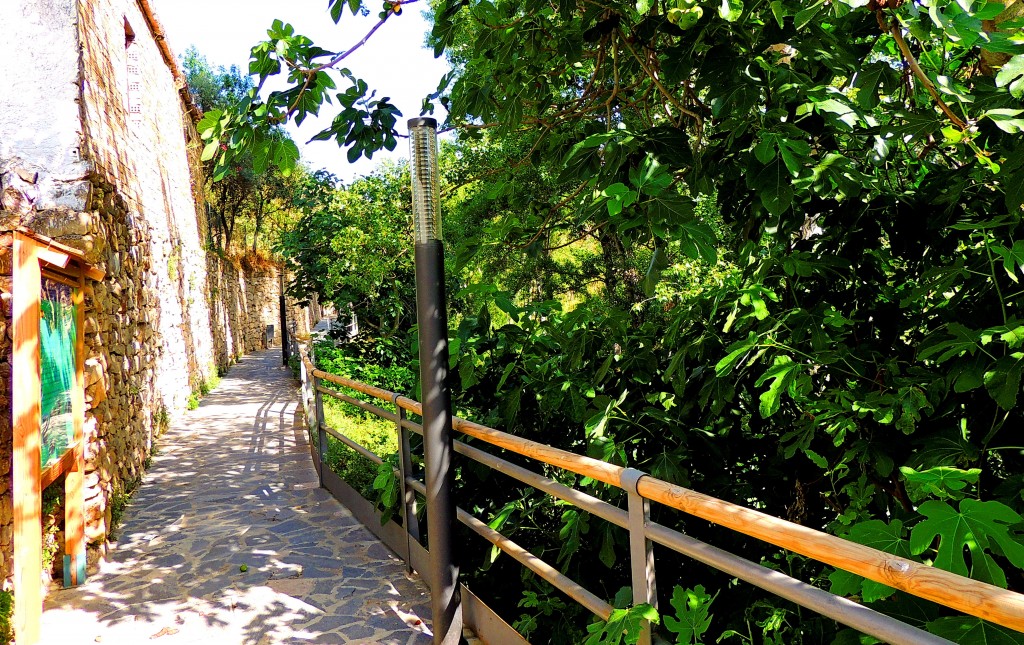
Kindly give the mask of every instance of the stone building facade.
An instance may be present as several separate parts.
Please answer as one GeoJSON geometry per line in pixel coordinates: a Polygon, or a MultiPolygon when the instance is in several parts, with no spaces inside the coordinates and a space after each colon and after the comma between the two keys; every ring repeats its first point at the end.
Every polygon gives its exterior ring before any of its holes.
{"type": "MultiPolygon", "coordinates": [[[[98,553],[108,536],[111,498],[137,482],[160,429],[184,410],[191,394],[244,353],[266,346],[266,325],[275,325],[275,339],[280,340],[280,275],[276,266],[254,267],[205,252],[201,170],[197,161],[200,144],[193,125],[198,114],[147,0],[24,0],[0,3],[0,24],[7,26],[7,37],[0,41],[0,58],[5,64],[0,93],[0,237],[20,225],[79,250],[107,275],[101,282],[90,283],[85,292],[86,390],[86,535],[98,553]]],[[[0,581],[10,580],[12,570],[11,429],[11,311],[9,258],[0,257],[0,283],[4,315],[0,319],[0,518],[0,581]]],[[[288,306],[289,325],[301,333],[309,329],[308,311],[288,306]]]]}

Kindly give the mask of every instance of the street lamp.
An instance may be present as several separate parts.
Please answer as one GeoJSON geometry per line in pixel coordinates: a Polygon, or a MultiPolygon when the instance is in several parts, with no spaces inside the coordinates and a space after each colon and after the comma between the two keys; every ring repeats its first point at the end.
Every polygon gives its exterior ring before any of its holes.
{"type": "Polygon", "coordinates": [[[449,358],[444,269],[444,256],[439,207],[436,120],[432,118],[413,118],[408,121],[410,146],[415,248],[415,264],[421,386],[425,481],[428,530],[429,572],[434,645],[457,645],[461,639],[462,617],[458,584],[458,569],[452,558],[452,542],[455,518],[453,495],[452,448],[451,424],[452,420],[450,393],[447,384],[449,358]]]}

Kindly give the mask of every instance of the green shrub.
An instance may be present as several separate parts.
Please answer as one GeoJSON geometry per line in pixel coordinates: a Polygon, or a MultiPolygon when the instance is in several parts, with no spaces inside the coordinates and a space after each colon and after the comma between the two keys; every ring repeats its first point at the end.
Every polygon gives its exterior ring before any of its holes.
{"type": "Polygon", "coordinates": [[[116,531],[120,526],[125,512],[135,491],[141,482],[141,478],[126,483],[123,489],[119,487],[115,487],[109,501],[111,514],[111,519],[109,531],[109,537],[111,541],[116,541],[116,531]]]}
{"type": "Polygon", "coordinates": [[[54,562],[60,547],[57,540],[57,534],[60,530],[63,519],[60,515],[60,509],[63,505],[62,501],[64,492],[62,483],[58,483],[47,488],[42,493],[41,511],[43,523],[42,550],[41,562],[43,571],[47,572],[52,571],[54,562]]]}
{"type": "MultiPolygon", "coordinates": [[[[396,427],[391,422],[374,417],[354,407],[324,396],[325,419],[328,426],[356,442],[375,454],[384,458],[396,453],[397,449],[396,427]],[[353,409],[359,414],[352,414],[353,409]]],[[[328,443],[324,459],[334,472],[367,499],[373,499],[375,495],[373,483],[377,475],[377,465],[328,434],[328,443]]]]}
{"type": "Polygon", "coordinates": [[[11,642],[14,638],[12,622],[14,598],[12,592],[8,591],[0,591],[0,643],[7,644],[11,642]]]}
{"type": "Polygon", "coordinates": [[[316,366],[327,372],[371,384],[378,387],[405,394],[411,393],[416,381],[415,373],[407,366],[411,363],[408,358],[401,358],[393,353],[393,348],[382,350],[371,350],[365,345],[354,341],[337,348],[330,342],[317,343],[315,347],[316,366]]]}
{"type": "Polygon", "coordinates": [[[214,373],[206,379],[202,381],[199,386],[199,391],[201,396],[205,396],[218,387],[220,383],[220,374],[214,373]]]}
{"type": "MultiPolygon", "coordinates": [[[[408,392],[414,385],[414,373],[403,365],[396,363],[391,349],[372,350],[365,343],[348,343],[337,349],[330,343],[324,342],[316,345],[315,354],[318,367],[328,372],[398,392],[408,392]],[[384,366],[368,362],[366,356],[389,357],[391,364],[384,366]],[[355,350],[357,356],[348,355],[355,350]]],[[[394,424],[352,405],[324,395],[324,415],[327,425],[385,460],[388,465],[397,463],[397,432],[394,424]]],[[[325,463],[340,477],[367,499],[375,500],[389,518],[394,509],[394,486],[390,486],[381,473],[387,473],[388,467],[375,464],[333,437],[328,436],[328,444],[324,456],[325,463]]],[[[345,389],[346,394],[379,406],[382,401],[345,389]]]]}

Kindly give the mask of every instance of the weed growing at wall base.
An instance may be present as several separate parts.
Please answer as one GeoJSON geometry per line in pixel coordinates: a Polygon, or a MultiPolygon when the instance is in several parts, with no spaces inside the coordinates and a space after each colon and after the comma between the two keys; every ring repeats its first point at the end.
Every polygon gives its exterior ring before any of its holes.
{"type": "Polygon", "coordinates": [[[128,482],[123,489],[115,487],[109,501],[111,516],[110,526],[108,535],[111,541],[117,541],[116,532],[119,528],[126,510],[134,493],[141,482],[141,478],[128,482]]]}
{"type": "Polygon", "coordinates": [[[161,435],[169,429],[171,420],[169,410],[162,404],[154,416],[153,423],[154,423],[157,435],[161,435]]]}
{"type": "Polygon", "coordinates": [[[200,388],[199,388],[201,396],[205,396],[218,387],[220,383],[220,375],[215,373],[201,383],[200,388]]]}
{"type": "Polygon", "coordinates": [[[190,394],[187,401],[186,406],[188,410],[196,410],[199,406],[200,400],[220,385],[221,378],[219,369],[214,372],[209,377],[200,381],[190,394]]]}

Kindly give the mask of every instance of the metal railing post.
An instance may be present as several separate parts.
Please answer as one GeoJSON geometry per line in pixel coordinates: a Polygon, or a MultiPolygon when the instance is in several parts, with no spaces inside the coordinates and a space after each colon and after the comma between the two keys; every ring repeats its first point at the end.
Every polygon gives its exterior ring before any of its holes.
{"type": "Polygon", "coordinates": [[[325,460],[325,456],[327,449],[327,438],[326,425],[323,406],[323,398],[318,386],[319,379],[313,374],[311,381],[314,397],[314,409],[316,418],[315,422],[318,434],[318,452],[320,463],[320,486],[324,488],[324,472],[327,467],[325,460]]]}
{"type": "MultiPolygon", "coordinates": [[[[650,501],[637,493],[637,484],[647,473],[631,468],[627,468],[621,472],[620,483],[628,497],[628,520],[630,547],[631,575],[633,598],[634,605],[646,603],[657,609],[657,599],[653,547],[653,542],[646,538],[646,529],[650,521],[650,501]]],[[[652,629],[649,621],[644,620],[642,624],[638,645],[652,645],[652,629]]]]}
{"type": "Polygon", "coordinates": [[[309,376],[304,359],[300,361],[299,367],[300,389],[301,402],[303,407],[304,420],[308,429],[312,430],[311,401],[311,393],[309,387],[309,376]]]}
{"type": "Polygon", "coordinates": [[[405,410],[397,404],[398,399],[401,395],[396,393],[392,397],[392,402],[395,407],[400,478],[401,508],[400,512],[402,521],[406,534],[406,561],[407,571],[411,573],[413,569],[411,544],[414,539],[419,544],[420,534],[420,529],[416,511],[417,507],[415,491],[407,486],[407,478],[413,474],[409,433],[403,424],[406,418],[405,410]]]}

